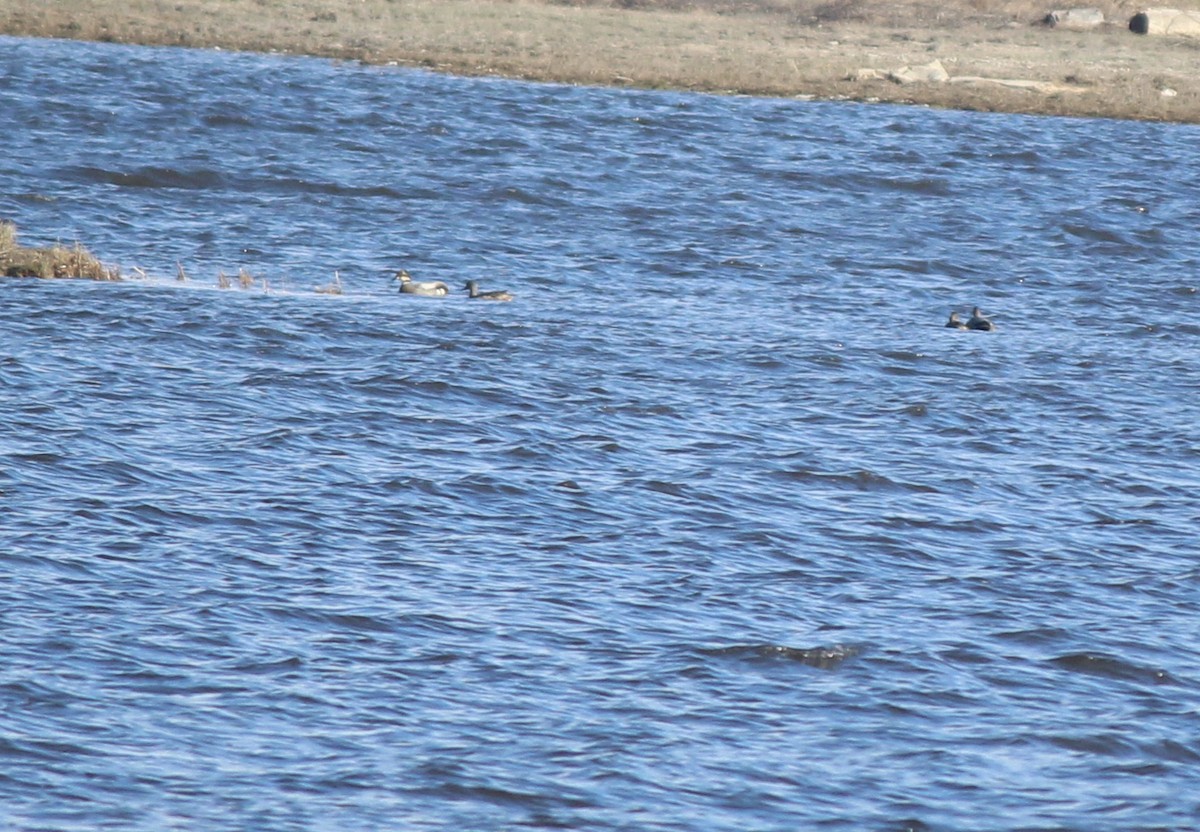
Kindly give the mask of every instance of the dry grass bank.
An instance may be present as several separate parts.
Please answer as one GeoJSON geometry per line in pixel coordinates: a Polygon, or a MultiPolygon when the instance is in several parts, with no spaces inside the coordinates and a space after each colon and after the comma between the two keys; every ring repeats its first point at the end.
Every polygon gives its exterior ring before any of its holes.
{"type": "Polygon", "coordinates": [[[116,268],[107,267],[78,243],[71,247],[58,245],[47,247],[27,247],[19,245],[15,226],[7,222],[0,222],[0,275],[12,277],[61,278],[84,278],[98,280],[120,280],[120,274],[116,268]]]}
{"type": "Polygon", "coordinates": [[[1036,24],[1055,3],[987,0],[604,0],[179,0],[0,0],[0,33],[107,41],[283,52],[426,67],[455,74],[494,75],[573,83],[905,102],[966,109],[1200,122],[1200,87],[1193,67],[1200,58],[1200,42],[1132,35],[1125,25],[1138,6],[1124,0],[1098,4],[1111,23],[1090,32],[1068,32],[1036,24]],[[952,75],[1048,82],[1041,89],[1016,88],[988,82],[901,85],[884,79],[850,79],[858,68],[892,69],[937,58],[952,75]]]}

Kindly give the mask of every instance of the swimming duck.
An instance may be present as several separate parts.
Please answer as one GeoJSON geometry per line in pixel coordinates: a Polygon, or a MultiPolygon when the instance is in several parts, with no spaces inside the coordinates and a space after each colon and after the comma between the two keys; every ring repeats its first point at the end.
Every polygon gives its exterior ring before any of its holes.
{"type": "Polygon", "coordinates": [[[465,287],[468,291],[470,298],[497,301],[511,301],[514,297],[510,292],[503,290],[497,290],[482,292],[479,291],[477,281],[473,280],[466,281],[465,287]]]}
{"type": "Polygon", "coordinates": [[[400,293],[410,294],[429,297],[445,297],[449,292],[449,287],[443,281],[425,281],[419,282],[413,281],[410,274],[405,269],[399,269],[393,279],[400,281],[400,293]]]}
{"type": "Polygon", "coordinates": [[[996,328],[992,321],[981,314],[979,307],[974,307],[972,311],[972,315],[966,324],[966,328],[971,330],[986,331],[992,331],[996,328]]]}
{"type": "Polygon", "coordinates": [[[950,314],[948,322],[945,325],[945,327],[961,330],[965,330],[968,328],[966,323],[962,321],[958,312],[953,310],[950,314]]]}

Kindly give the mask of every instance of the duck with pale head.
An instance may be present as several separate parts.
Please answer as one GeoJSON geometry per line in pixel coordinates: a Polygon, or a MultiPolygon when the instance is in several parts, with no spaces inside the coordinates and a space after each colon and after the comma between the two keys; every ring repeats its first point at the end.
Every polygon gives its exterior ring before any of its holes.
{"type": "Polygon", "coordinates": [[[392,280],[398,280],[400,284],[399,293],[428,297],[444,297],[449,294],[449,287],[443,281],[414,281],[409,273],[403,269],[399,269],[392,280]]]}

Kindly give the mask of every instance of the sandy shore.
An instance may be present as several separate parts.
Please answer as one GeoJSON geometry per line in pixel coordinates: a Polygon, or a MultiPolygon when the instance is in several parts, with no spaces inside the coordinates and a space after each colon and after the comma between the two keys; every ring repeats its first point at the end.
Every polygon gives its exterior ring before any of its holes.
{"type": "Polygon", "coordinates": [[[1051,6],[964,0],[927,6],[913,0],[752,0],[748,2],[652,0],[581,1],[574,5],[533,0],[53,0],[0,0],[0,33],[131,43],[281,52],[423,67],[455,74],[492,75],[573,83],[908,103],[973,110],[1106,117],[1200,123],[1200,41],[1132,34],[1126,24],[1138,7],[1116,2],[1099,5],[1108,22],[1090,31],[1069,31],[1039,24],[1051,6]],[[901,84],[888,75],[904,66],[925,66],[936,60],[950,80],[901,84]]]}

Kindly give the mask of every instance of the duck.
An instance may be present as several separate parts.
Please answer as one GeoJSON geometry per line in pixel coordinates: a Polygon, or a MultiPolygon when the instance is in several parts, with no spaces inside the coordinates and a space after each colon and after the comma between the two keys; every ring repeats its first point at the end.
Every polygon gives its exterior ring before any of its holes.
{"type": "Polygon", "coordinates": [[[481,292],[478,289],[478,283],[474,280],[468,280],[465,285],[471,299],[480,299],[496,301],[511,301],[514,297],[510,292],[503,290],[497,290],[481,292]]]}
{"type": "Polygon", "coordinates": [[[966,323],[961,318],[957,311],[951,311],[948,322],[945,325],[946,328],[951,328],[959,330],[965,330],[968,328],[966,323]]]}
{"type": "Polygon", "coordinates": [[[400,282],[400,293],[410,294],[429,297],[443,297],[449,294],[449,287],[443,281],[413,281],[410,274],[405,269],[401,269],[396,272],[394,279],[400,282]]]}
{"type": "Polygon", "coordinates": [[[973,307],[971,318],[966,323],[966,328],[970,330],[985,331],[994,331],[996,328],[992,321],[981,314],[979,307],[973,307]]]}

